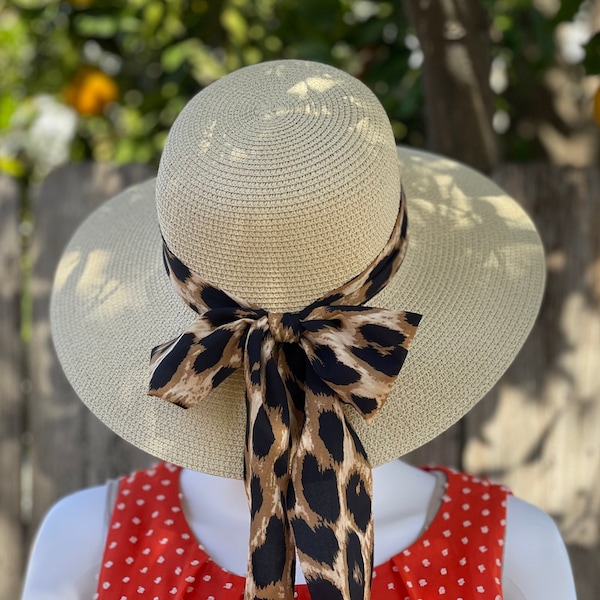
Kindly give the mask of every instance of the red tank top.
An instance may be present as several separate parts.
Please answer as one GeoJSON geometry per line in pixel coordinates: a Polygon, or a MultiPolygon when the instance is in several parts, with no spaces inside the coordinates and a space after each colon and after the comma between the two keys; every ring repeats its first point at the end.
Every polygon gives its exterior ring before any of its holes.
{"type": "MultiPolygon", "coordinates": [[[[155,467],[121,478],[109,527],[95,600],[243,600],[245,578],[226,571],[214,562],[195,538],[183,514],[179,491],[179,467],[166,463],[160,463],[155,467]]],[[[442,467],[434,467],[446,475],[446,488],[442,503],[433,520],[422,535],[406,549],[373,569],[372,595],[373,600],[502,600],[501,575],[505,525],[507,491],[504,487],[442,467]]],[[[299,600],[310,600],[306,585],[297,585],[295,596],[299,600]]]]}

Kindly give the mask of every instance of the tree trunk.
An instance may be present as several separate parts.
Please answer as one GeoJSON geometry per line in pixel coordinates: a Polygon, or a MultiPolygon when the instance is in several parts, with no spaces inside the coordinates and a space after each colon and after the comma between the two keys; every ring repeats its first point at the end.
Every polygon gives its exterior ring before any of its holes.
{"type": "Polygon", "coordinates": [[[429,149],[456,159],[486,173],[491,172],[498,160],[497,139],[492,127],[493,107],[493,95],[489,85],[490,60],[488,24],[487,13],[479,0],[404,0],[405,11],[418,37],[424,56],[423,75],[426,104],[426,120],[429,149]]]}

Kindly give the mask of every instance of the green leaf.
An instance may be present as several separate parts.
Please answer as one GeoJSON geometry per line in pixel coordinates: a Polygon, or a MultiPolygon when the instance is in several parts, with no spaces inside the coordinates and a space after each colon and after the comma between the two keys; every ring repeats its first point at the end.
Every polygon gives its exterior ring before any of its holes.
{"type": "Polygon", "coordinates": [[[583,61],[583,65],[588,75],[596,74],[600,74],[600,31],[592,37],[584,47],[585,51],[585,56],[583,61]]]}

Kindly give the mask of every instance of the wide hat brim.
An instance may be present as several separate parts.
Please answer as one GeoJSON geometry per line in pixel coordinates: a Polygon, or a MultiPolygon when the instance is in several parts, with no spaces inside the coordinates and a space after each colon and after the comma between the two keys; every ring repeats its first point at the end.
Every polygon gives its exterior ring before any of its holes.
{"type": "MultiPolygon", "coordinates": [[[[395,278],[368,305],[420,313],[423,317],[408,357],[385,405],[369,426],[349,408],[346,413],[359,435],[374,467],[398,457],[424,444],[454,424],[486,394],[514,359],[536,319],[543,291],[545,272],[543,249],[535,227],[519,205],[488,178],[452,160],[414,149],[398,148],[400,170],[407,199],[410,241],[407,254],[395,278]]],[[[51,304],[52,335],[61,363],[72,386],[90,410],[121,437],[154,456],[188,468],[222,476],[242,478],[245,420],[243,373],[235,372],[201,403],[187,410],[148,395],[150,349],[179,335],[196,317],[171,288],[162,263],[162,244],[156,216],[153,180],[128,189],[99,208],[80,226],[67,247],[57,269],[51,304]]]]}

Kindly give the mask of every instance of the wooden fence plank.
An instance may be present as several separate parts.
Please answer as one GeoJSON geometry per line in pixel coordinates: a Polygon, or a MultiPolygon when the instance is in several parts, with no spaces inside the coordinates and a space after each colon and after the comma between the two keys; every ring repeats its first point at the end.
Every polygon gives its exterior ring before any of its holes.
{"type": "Polygon", "coordinates": [[[13,600],[19,596],[20,578],[24,558],[23,531],[21,520],[21,484],[23,409],[20,396],[20,382],[21,348],[19,330],[20,270],[19,207],[19,188],[14,180],[1,176],[0,181],[0,394],[0,585],[0,600],[13,600]]]}
{"type": "Polygon", "coordinates": [[[151,458],[119,438],[95,418],[78,399],[64,376],[51,343],[48,318],[49,298],[55,267],[68,240],[76,228],[90,212],[104,201],[132,184],[146,179],[152,175],[148,167],[137,165],[118,167],[105,164],[68,165],[53,172],[44,182],[34,201],[35,223],[32,246],[34,264],[32,284],[33,306],[33,328],[30,358],[32,384],[31,425],[33,436],[33,525],[35,529],[48,508],[59,498],[74,490],[103,482],[107,479],[146,465],[150,462],[151,458]]]}
{"type": "Polygon", "coordinates": [[[505,166],[496,173],[500,185],[521,201],[536,222],[546,249],[548,274],[546,292],[538,322],[522,351],[499,384],[466,418],[467,442],[464,451],[464,467],[473,472],[491,475],[507,484],[519,496],[541,507],[555,518],[570,549],[580,600],[590,600],[600,597],[600,236],[600,169],[583,170],[545,166],[505,166]]]}

